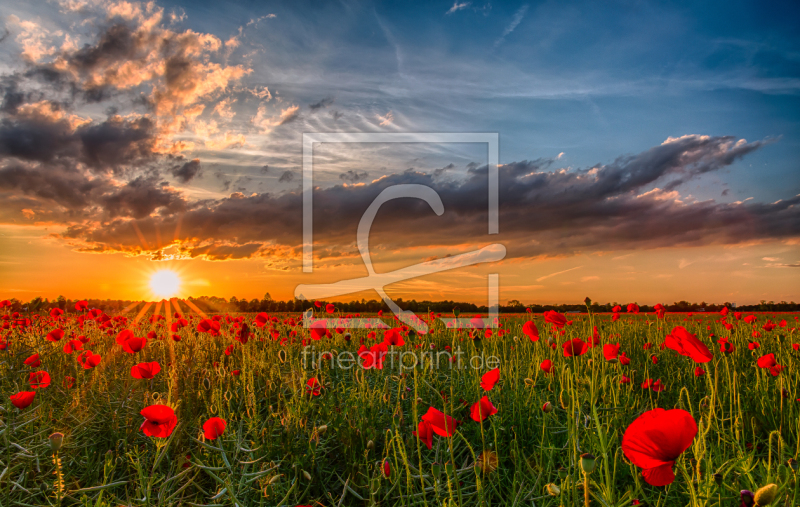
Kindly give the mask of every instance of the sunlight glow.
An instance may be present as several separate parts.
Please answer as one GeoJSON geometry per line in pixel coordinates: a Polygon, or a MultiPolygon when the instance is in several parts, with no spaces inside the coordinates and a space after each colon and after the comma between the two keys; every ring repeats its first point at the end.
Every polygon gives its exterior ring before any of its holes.
{"type": "Polygon", "coordinates": [[[177,273],[170,270],[160,270],[153,274],[150,279],[150,289],[155,295],[164,298],[168,298],[176,295],[180,287],[181,282],[177,273]]]}

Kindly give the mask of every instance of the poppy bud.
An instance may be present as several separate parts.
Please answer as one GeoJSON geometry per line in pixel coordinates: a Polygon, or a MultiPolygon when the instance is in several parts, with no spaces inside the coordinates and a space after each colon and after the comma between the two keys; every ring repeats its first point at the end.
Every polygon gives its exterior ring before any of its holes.
{"type": "Polygon", "coordinates": [[[785,482],[788,481],[789,477],[789,470],[785,465],[781,464],[778,467],[778,477],[781,482],[785,482]]]}
{"type": "Polygon", "coordinates": [[[741,490],[740,493],[741,505],[744,507],[750,507],[754,505],[754,501],[753,498],[754,496],[752,492],[748,490],[741,490]]]}
{"type": "Polygon", "coordinates": [[[371,440],[370,439],[367,443],[367,449],[372,450],[374,447],[374,442],[371,440]]]}
{"type": "Polygon", "coordinates": [[[542,407],[542,411],[546,413],[550,413],[552,410],[552,404],[548,401],[549,402],[545,402],[542,407]]]}
{"type": "Polygon", "coordinates": [[[453,463],[451,462],[447,462],[445,465],[445,470],[448,475],[453,474],[455,471],[455,467],[453,463]]]}
{"type": "Polygon", "coordinates": [[[555,484],[551,483],[550,483],[545,486],[545,489],[549,495],[554,496],[559,496],[561,492],[560,488],[555,484]]]}
{"type": "Polygon", "coordinates": [[[442,470],[441,466],[442,465],[437,462],[432,463],[432,473],[437,480],[440,476],[442,470]]]}
{"type": "Polygon", "coordinates": [[[770,484],[761,488],[756,491],[754,497],[756,507],[765,507],[771,504],[774,500],[776,496],[778,488],[776,484],[770,484]]]}
{"type": "Polygon", "coordinates": [[[722,485],[723,477],[718,471],[717,473],[713,474],[713,479],[717,486],[721,486],[722,485]]]}
{"type": "Polygon", "coordinates": [[[456,318],[459,317],[460,313],[460,309],[457,307],[456,306],[453,310],[453,313],[456,318]]]}
{"type": "Polygon", "coordinates": [[[49,436],[50,447],[53,452],[59,451],[63,444],[64,435],[59,432],[55,432],[49,436]]]}
{"type": "Polygon", "coordinates": [[[559,478],[563,480],[567,478],[568,474],[568,470],[563,467],[560,467],[558,470],[558,474],[559,478]]]}
{"type": "Polygon", "coordinates": [[[589,359],[587,362],[588,366],[590,366],[590,368],[593,364],[593,359],[589,359]]]}
{"type": "Polygon", "coordinates": [[[269,484],[271,485],[276,483],[280,480],[281,474],[280,474],[273,477],[269,480],[269,484]]]}
{"type": "Polygon", "coordinates": [[[345,333],[344,337],[345,341],[350,341],[351,339],[351,334],[349,333],[345,333]]]}
{"type": "Polygon", "coordinates": [[[582,471],[586,474],[590,474],[594,471],[596,464],[596,460],[595,456],[590,453],[583,453],[581,457],[580,463],[582,471]]]}
{"type": "Polygon", "coordinates": [[[328,427],[327,425],[323,425],[318,428],[318,432],[319,434],[323,434],[327,431],[328,427]]]}
{"type": "Polygon", "coordinates": [[[310,481],[312,478],[312,476],[307,471],[303,470],[302,473],[306,480],[310,481]]]}

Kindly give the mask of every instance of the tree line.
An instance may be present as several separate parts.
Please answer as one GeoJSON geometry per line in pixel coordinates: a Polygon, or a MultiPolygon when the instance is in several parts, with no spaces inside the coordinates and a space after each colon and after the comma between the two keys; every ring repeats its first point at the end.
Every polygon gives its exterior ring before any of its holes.
{"type": "MultiPolygon", "coordinates": [[[[302,312],[314,306],[312,301],[296,299],[281,301],[274,300],[268,293],[260,299],[252,299],[232,297],[228,299],[215,296],[188,297],[188,301],[207,313],[259,313],[302,312]]],[[[789,312],[800,311],[800,304],[789,302],[762,301],[755,305],[738,305],[730,302],[719,304],[714,303],[681,301],[664,305],[668,312],[718,312],[724,307],[739,311],[789,312]]],[[[562,313],[586,312],[588,308],[595,313],[610,313],[615,306],[620,306],[625,314],[628,302],[621,303],[613,302],[601,304],[592,301],[572,304],[524,304],[515,299],[499,306],[499,313],[541,313],[552,310],[562,313]]],[[[454,301],[405,300],[399,298],[395,301],[401,308],[417,313],[435,312],[449,315],[456,309],[462,313],[488,313],[488,306],[454,301]]],[[[74,300],[59,296],[54,300],[38,297],[26,302],[11,298],[11,311],[32,313],[48,311],[58,307],[66,312],[75,312],[75,303],[81,299],[74,300]]],[[[333,303],[338,313],[365,313],[390,312],[389,308],[382,300],[363,300],[333,303]]],[[[93,299],[87,297],[88,309],[97,308],[107,313],[117,313],[130,306],[132,311],[140,309],[144,302],[131,300],[93,299]]],[[[641,312],[654,312],[653,306],[639,305],[641,312]]],[[[181,302],[180,306],[183,312],[191,312],[188,304],[181,302]]]]}

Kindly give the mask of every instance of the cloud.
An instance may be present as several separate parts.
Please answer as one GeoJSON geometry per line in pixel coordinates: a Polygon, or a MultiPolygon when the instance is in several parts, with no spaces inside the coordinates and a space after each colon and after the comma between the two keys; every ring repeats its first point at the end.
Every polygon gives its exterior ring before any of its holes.
{"type": "Polygon", "coordinates": [[[277,17],[277,15],[273,13],[272,13],[256,18],[254,18],[250,19],[246,25],[247,27],[254,25],[257,27],[259,22],[266,19],[273,19],[277,17]]]}
{"type": "Polygon", "coordinates": [[[536,281],[539,282],[552,277],[575,270],[582,268],[584,266],[576,266],[578,267],[569,268],[569,269],[553,273],[537,278],[536,281]]]}
{"type": "Polygon", "coordinates": [[[182,165],[176,166],[171,171],[173,176],[182,183],[187,183],[196,177],[200,172],[200,159],[194,159],[182,165]]]}
{"type": "Polygon", "coordinates": [[[525,15],[529,7],[527,3],[518,9],[513,18],[511,22],[506,28],[502,34],[495,42],[494,46],[496,47],[503,43],[506,37],[512,33],[521,22],[525,15]]]}
{"type": "Polygon", "coordinates": [[[256,114],[253,118],[252,122],[259,128],[262,133],[270,133],[277,127],[294,121],[299,118],[299,105],[293,105],[283,109],[278,115],[268,116],[267,108],[263,103],[258,109],[256,114]]]}
{"type": "Polygon", "coordinates": [[[465,9],[470,6],[470,2],[466,2],[458,3],[458,1],[455,1],[453,5],[446,13],[447,14],[452,14],[460,10],[465,9]]]}
{"type": "Polygon", "coordinates": [[[378,114],[375,115],[376,117],[379,121],[379,125],[382,126],[386,126],[391,125],[394,119],[394,116],[392,111],[388,111],[385,116],[384,114],[383,116],[378,114]]]}
{"type": "Polygon", "coordinates": [[[339,178],[352,183],[360,181],[365,179],[369,176],[367,172],[361,171],[348,170],[347,172],[339,174],[339,178]]]}
{"type": "Polygon", "coordinates": [[[334,102],[334,97],[325,97],[317,102],[309,105],[308,107],[313,111],[331,106],[334,102]]]}
{"type": "Polygon", "coordinates": [[[285,182],[290,182],[294,181],[295,177],[295,173],[292,172],[287,170],[281,174],[278,181],[282,183],[285,182]]]}

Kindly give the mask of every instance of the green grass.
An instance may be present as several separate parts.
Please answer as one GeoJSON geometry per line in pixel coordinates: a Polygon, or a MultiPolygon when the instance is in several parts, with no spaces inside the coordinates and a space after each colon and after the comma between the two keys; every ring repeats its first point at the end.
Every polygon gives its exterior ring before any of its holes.
{"type": "MultiPolygon", "coordinates": [[[[798,458],[800,415],[797,338],[795,315],[759,315],[760,350],[747,350],[753,326],[727,317],[736,326],[730,333],[718,322],[719,314],[668,314],[665,321],[650,315],[626,315],[614,323],[609,315],[567,315],[574,320],[552,350],[545,341],[552,333],[540,315],[510,315],[500,318],[508,335],[473,341],[467,331],[448,330],[439,322],[431,334],[407,337],[403,350],[443,350],[445,346],[460,347],[466,357],[482,354],[500,358],[500,382],[488,394],[480,388],[480,376],[488,370],[433,368],[424,363],[413,369],[369,370],[303,366],[300,342],[281,346],[267,331],[250,324],[255,336],[227,357],[223,352],[234,340],[195,332],[195,323],[179,332],[181,342],[172,342],[164,322],[140,321],[137,336],[154,329],[164,340],[150,340],[144,350],[134,355],[124,353],[110,336],[88,321],[82,331],[71,318],[63,329],[90,337],[89,348],[103,357],[100,367],[88,371],[62,349],[66,339],[54,344],[43,339],[49,329],[11,332],[8,350],[0,352],[1,419],[0,430],[0,505],[233,505],[530,506],[584,506],[584,477],[577,463],[582,452],[597,455],[597,468],[589,477],[591,506],[629,506],[635,497],[648,506],[739,506],[739,491],[776,483],[781,488],[775,506],[800,504],[796,472],[786,462],[798,458]],[[620,443],[626,427],[642,412],[657,407],[689,410],[700,428],[694,443],[675,464],[676,482],[660,489],[648,485],[621,452],[620,443]],[[676,324],[698,335],[715,354],[703,377],[695,377],[693,361],[659,345],[676,324]],[[603,343],[619,342],[631,360],[629,367],[604,361],[601,345],[578,358],[564,358],[560,344],[573,337],[588,338],[596,324],[603,343]],[[436,437],[431,451],[411,434],[430,405],[464,422],[452,438],[436,437]],[[169,439],[148,438],[140,430],[140,409],[157,402],[173,405],[180,421],[169,439]],[[20,411],[11,405],[8,396],[28,389],[28,373],[37,370],[49,371],[53,384],[37,391],[33,405],[20,411]],[[480,424],[469,419],[469,406],[486,394],[500,411],[480,424]],[[159,361],[164,369],[151,381],[131,378],[131,365],[145,361],[159,361]],[[203,442],[202,423],[214,415],[229,422],[222,438],[203,442]],[[66,434],[59,455],[64,488],[57,488],[56,467],[47,436],[56,431],[66,434]],[[756,357],[772,352],[785,368],[777,378],[755,366],[756,357]],[[483,451],[495,452],[499,461],[495,471],[474,466],[483,451]],[[536,322],[543,339],[532,343],[520,329],[529,318],[536,322]],[[737,350],[723,355],[711,334],[730,337],[737,350]],[[659,394],[639,387],[646,378],[660,379],[668,388],[659,394]],[[306,395],[305,382],[315,376],[325,387],[319,397],[306,395]],[[767,318],[788,320],[788,327],[765,332],[761,327],[767,318]],[[32,370],[22,363],[34,351],[41,355],[42,366],[32,370]],[[554,374],[547,376],[538,367],[545,358],[554,361],[554,374]],[[65,375],[78,379],[72,390],[61,386],[65,375]],[[382,477],[383,460],[391,462],[391,477],[382,477]],[[548,495],[547,484],[557,485],[561,495],[548,495]],[[548,400],[555,408],[548,414],[540,409],[548,400]],[[629,385],[619,384],[622,373],[633,379],[629,385]]],[[[318,351],[355,352],[368,330],[354,330],[351,342],[334,332],[332,338],[312,343],[318,351]]],[[[297,329],[297,342],[305,331],[276,323],[280,339],[297,329]]]]}

